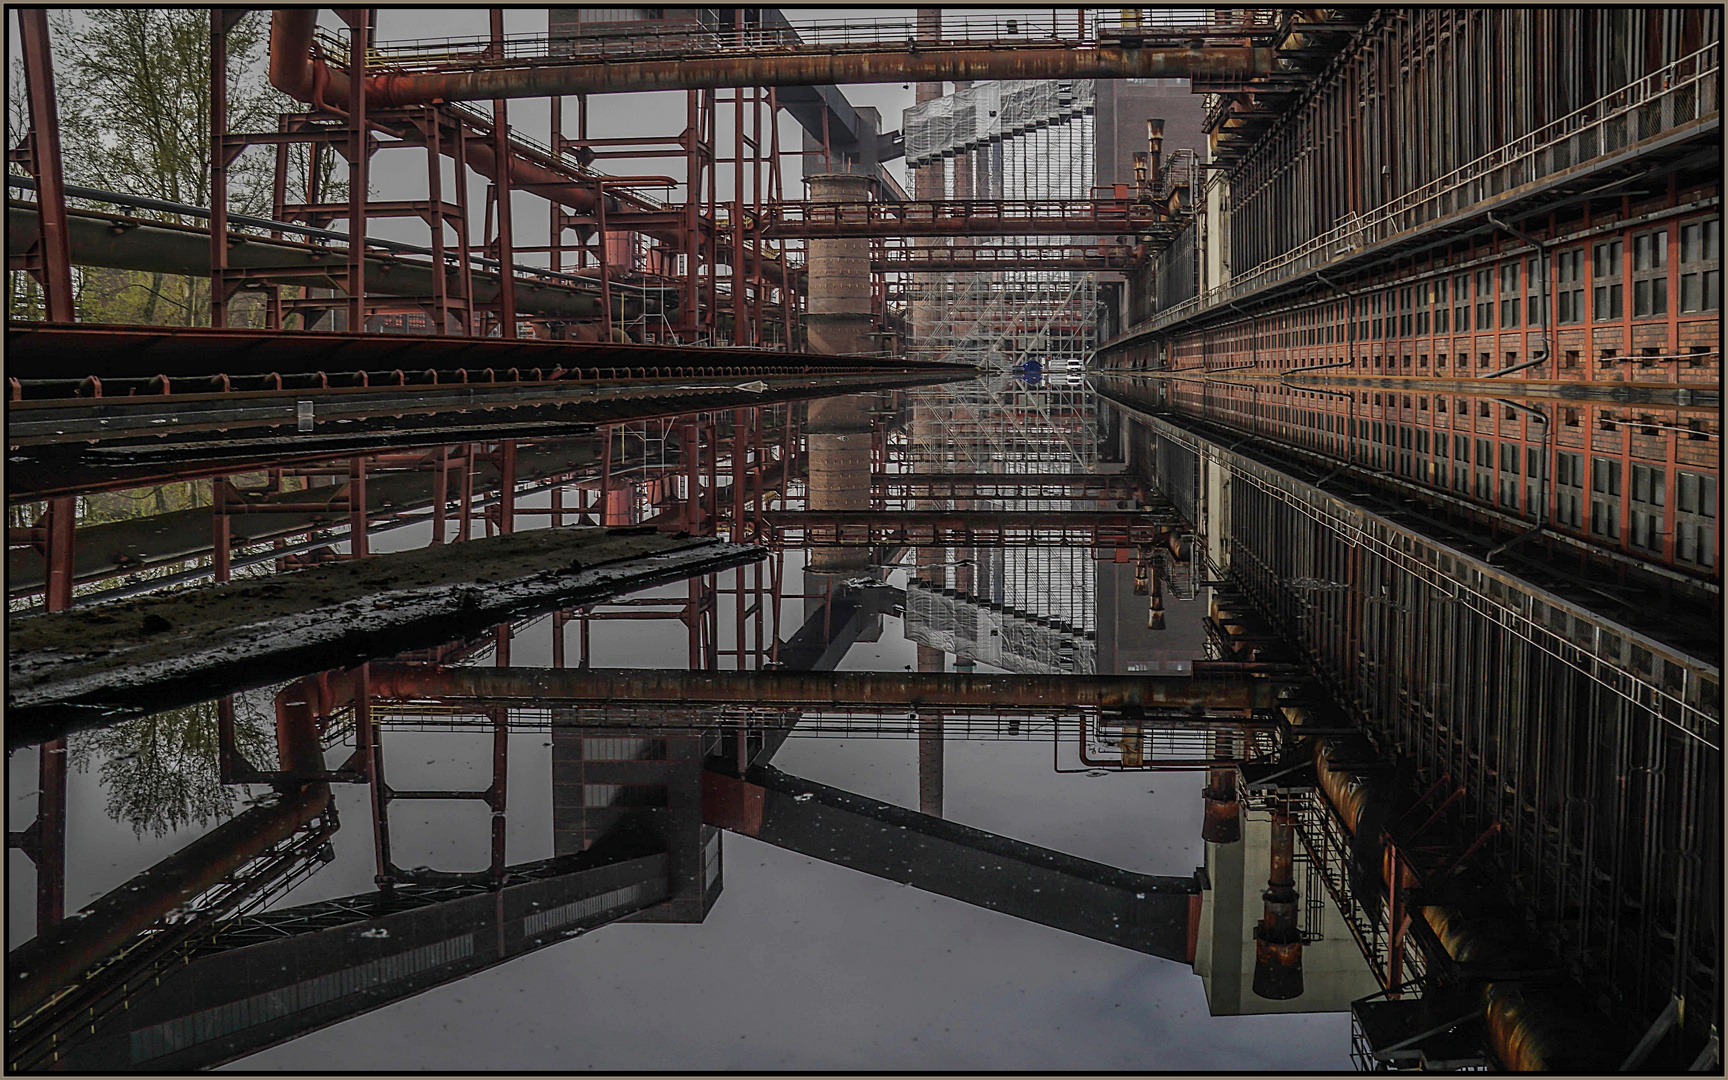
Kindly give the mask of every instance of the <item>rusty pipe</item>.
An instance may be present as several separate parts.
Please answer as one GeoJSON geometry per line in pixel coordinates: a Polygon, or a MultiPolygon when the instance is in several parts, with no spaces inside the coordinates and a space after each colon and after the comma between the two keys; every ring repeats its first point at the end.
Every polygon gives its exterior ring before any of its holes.
{"type": "MultiPolygon", "coordinates": [[[[367,99],[377,107],[457,101],[746,86],[793,86],[958,80],[1182,77],[1245,78],[1274,71],[1275,51],[1269,48],[1153,49],[1110,46],[1093,48],[940,49],[911,51],[901,48],[842,53],[710,56],[628,63],[563,61],[536,66],[369,77],[367,99]]],[[[316,8],[286,8],[273,12],[269,75],[272,85],[301,101],[338,103],[347,100],[347,75],[314,58],[312,50],[316,8]]]]}
{"type": "MultiPolygon", "coordinates": [[[[1207,786],[1203,789],[1204,813],[1202,828],[1202,840],[1227,845],[1241,840],[1241,822],[1240,803],[1236,789],[1237,768],[1233,765],[1216,767],[1209,770],[1207,786]]],[[[1215,754],[1220,760],[1231,756],[1228,735],[1220,734],[1215,737],[1215,754]]]]}
{"type": "MultiPolygon", "coordinates": [[[[313,44],[317,7],[273,9],[267,73],[272,86],[295,99],[320,108],[342,113],[349,98],[348,73],[332,68],[314,54],[313,44]]],[[[511,186],[530,188],[580,212],[593,212],[598,198],[598,181],[592,186],[570,182],[569,178],[516,156],[507,164],[511,186]]],[[[485,140],[471,140],[465,149],[469,167],[496,183],[500,173],[496,153],[485,140]]],[[[424,145],[426,139],[410,126],[381,125],[412,145],[424,145]]],[[[368,104],[381,108],[391,104],[376,97],[372,85],[368,86],[368,104]]],[[[443,98],[429,98],[409,103],[432,104],[443,98]]],[[[454,156],[454,147],[446,140],[444,153],[454,156]]]]}
{"type": "Polygon", "coordinates": [[[501,705],[511,702],[679,703],[697,705],[773,703],[808,708],[879,708],[892,701],[894,708],[1198,708],[1222,710],[1266,709],[1272,707],[1279,683],[1229,670],[1207,671],[1204,662],[1195,663],[1192,675],[989,675],[946,673],[795,672],[791,671],[688,672],[623,669],[560,670],[555,669],[439,667],[383,663],[372,665],[371,678],[375,697],[386,700],[485,701],[501,705]]]}
{"type": "Polygon", "coordinates": [[[1294,877],[1294,825],[1291,794],[1281,793],[1275,797],[1271,826],[1269,886],[1263,894],[1263,918],[1254,931],[1256,953],[1252,989],[1257,996],[1271,1000],[1287,1000],[1300,997],[1304,990],[1302,966],[1302,939],[1297,920],[1297,894],[1294,877]]]}
{"type": "Polygon", "coordinates": [[[1147,119],[1149,170],[1149,178],[1151,186],[1155,192],[1159,187],[1161,176],[1162,143],[1163,139],[1164,120],[1160,118],[1147,119]]]}
{"type": "Polygon", "coordinates": [[[1206,77],[1214,79],[1243,79],[1273,71],[1274,53],[1272,49],[1241,47],[1202,49],[1131,49],[1111,46],[1086,49],[944,49],[910,52],[903,49],[833,54],[748,55],[618,63],[559,63],[532,67],[370,77],[368,91],[380,106],[449,101],[752,86],[793,86],[949,80],[1206,77]]]}

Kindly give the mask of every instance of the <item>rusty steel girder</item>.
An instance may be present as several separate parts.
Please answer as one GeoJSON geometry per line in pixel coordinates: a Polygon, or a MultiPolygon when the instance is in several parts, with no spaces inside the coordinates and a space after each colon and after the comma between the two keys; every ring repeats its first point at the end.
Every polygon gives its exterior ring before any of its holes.
{"type": "MultiPolygon", "coordinates": [[[[465,70],[367,76],[365,100],[376,107],[458,101],[751,86],[809,86],[943,80],[1135,78],[1197,77],[1217,82],[1244,81],[1276,72],[1280,60],[1274,49],[1240,44],[1193,47],[1128,47],[1112,44],[982,41],[971,43],[866,43],[755,48],[729,55],[697,46],[675,56],[633,58],[622,64],[609,57],[544,56],[525,59],[510,67],[488,67],[480,56],[465,70]]],[[[344,102],[349,96],[350,73],[314,54],[315,8],[275,9],[271,37],[270,82],[301,101],[344,102]]]]}
{"type": "MultiPolygon", "coordinates": [[[[1154,206],[1120,199],[1011,199],[965,200],[924,199],[916,202],[777,202],[766,208],[762,234],[765,238],[836,237],[1013,236],[1036,235],[1081,236],[1172,233],[1174,227],[1166,211],[1154,206]]],[[[935,258],[923,254],[924,248],[913,255],[912,259],[935,258]]]]}
{"type": "Polygon", "coordinates": [[[798,546],[893,544],[948,546],[1007,544],[1047,546],[1089,543],[1099,546],[1121,546],[1158,543],[1172,529],[1182,526],[1179,518],[1171,511],[1071,511],[909,510],[886,515],[872,511],[778,511],[762,515],[765,523],[782,542],[798,546]],[[785,539],[785,532],[798,532],[799,540],[785,539]]]}
{"type": "Polygon", "coordinates": [[[887,709],[1195,709],[1239,713],[1273,708],[1281,690],[1297,683],[1237,664],[1196,662],[1190,675],[985,675],[923,672],[665,671],[642,669],[571,669],[447,667],[377,662],[369,669],[374,700],[460,702],[619,705],[770,705],[799,709],[846,709],[876,711],[887,709]]]}

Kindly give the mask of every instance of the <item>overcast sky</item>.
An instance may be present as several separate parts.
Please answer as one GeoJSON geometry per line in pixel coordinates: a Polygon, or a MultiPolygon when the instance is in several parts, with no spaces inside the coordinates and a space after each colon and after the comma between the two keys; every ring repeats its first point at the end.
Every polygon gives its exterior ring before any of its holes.
{"type": "MultiPolygon", "coordinates": [[[[1211,1018],[1200,981],[1189,968],[880,880],[731,834],[724,835],[725,891],[701,925],[614,925],[243,1059],[236,1068],[277,1070],[920,1070],[1346,1070],[1349,1023],[1343,1014],[1211,1018]]],[[[945,756],[947,818],[1140,873],[1186,876],[1203,861],[1199,773],[1056,773],[1049,742],[950,742],[945,756]]],[[[74,910],[184,844],[196,830],[142,839],[107,817],[97,769],[70,779],[68,908],[74,910]]],[[[793,738],[774,761],[787,772],[902,806],[918,806],[916,741],[793,738]]],[[[475,870],[485,864],[485,812],[478,804],[408,803],[391,811],[397,863],[475,870]]],[[[394,731],[389,735],[395,783],[415,787],[484,788],[490,739],[482,735],[394,731]]],[[[524,731],[511,737],[509,859],[513,864],[551,855],[549,739],[524,731]]],[[[305,903],[371,889],[372,840],[362,788],[337,787],[343,827],[333,842],[339,858],[295,890],[289,903],[305,903]]],[[[675,622],[610,622],[594,635],[596,666],[684,666],[685,630],[675,622]]],[[[847,670],[901,671],[915,662],[914,647],[890,616],[879,641],[855,645],[841,666],[847,670]]],[[[12,755],[10,828],[23,829],[34,806],[34,754],[12,755]]],[[[520,633],[511,650],[514,665],[546,665],[551,657],[545,619],[520,633]]],[[[29,926],[32,874],[14,852],[8,910],[14,926],[29,926]]],[[[1187,638],[1205,603],[1169,600],[1171,634],[1187,638]]],[[[415,546],[414,538],[392,533],[389,546],[415,546]]],[[[794,623],[798,601],[787,601],[786,622],[794,623]]],[[[795,552],[787,580],[799,581],[795,552]]]]}

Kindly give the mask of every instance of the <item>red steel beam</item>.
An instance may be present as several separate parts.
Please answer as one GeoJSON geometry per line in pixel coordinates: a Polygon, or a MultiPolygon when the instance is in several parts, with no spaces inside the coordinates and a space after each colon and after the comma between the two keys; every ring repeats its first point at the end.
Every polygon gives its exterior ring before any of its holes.
{"type": "Polygon", "coordinates": [[[30,117],[29,159],[37,184],[40,231],[37,271],[43,284],[47,319],[52,322],[72,322],[75,313],[60,137],[46,8],[18,8],[18,15],[30,117]]]}
{"type": "MultiPolygon", "coordinates": [[[[1007,200],[957,200],[927,199],[904,203],[779,202],[765,208],[764,237],[852,237],[1076,235],[1113,235],[1171,231],[1169,214],[1153,206],[1120,200],[1063,199],[1007,200]]],[[[936,258],[919,253],[915,258],[936,258]]]]}

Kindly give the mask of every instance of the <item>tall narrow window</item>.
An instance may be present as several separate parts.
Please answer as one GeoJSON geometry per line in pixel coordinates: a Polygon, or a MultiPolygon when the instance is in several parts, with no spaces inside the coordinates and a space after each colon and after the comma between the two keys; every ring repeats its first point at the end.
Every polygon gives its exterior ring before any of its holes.
{"type": "Polygon", "coordinates": [[[1519,326],[1520,273],[1520,264],[1516,261],[1501,264],[1500,273],[1500,328],[1505,329],[1519,326]]]}
{"type": "Polygon", "coordinates": [[[1721,218],[1710,218],[1681,224],[1680,232],[1679,296],[1681,312],[1719,310],[1721,305],[1720,248],[1721,218]]]}
{"type": "Polygon", "coordinates": [[[1639,234],[1633,238],[1633,280],[1634,316],[1642,318],[1667,315],[1667,232],[1663,230],[1639,234]]]}
{"type": "Polygon", "coordinates": [[[1583,456],[1579,453],[1559,452],[1556,456],[1555,478],[1556,488],[1555,523],[1581,529],[1584,476],[1583,456]]]}
{"type": "Polygon", "coordinates": [[[1454,333],[1465,333],[1471,330],[1468,304],[1470,275],[1461,273],[1453,279],[1454,295],[1454,307],[1453,311],[1454,333]]]}
{"type": "Polygon", "coordinates": [[[1557,283],[1556,296],[1556,322],[1561,323],[1576,323],[1584,320],[1586,311],[1584,301],[1584,248],[1575,248],[1559,253],[1555,258],[1557,283]]]}
{"type": "Polygon", "coordinates": [[[1623,243],[1619,239],[1595,244],[1593,251],[1592,281],[1594,301],[1594,319],[1601,322],[1623,317],[1622,273],[1623,243]]]}
{"type": "Polygon", "coordinates": [[[1655,553],[1662,552],[1665,531],[1666,477],[1663,467],[1634,464],[1631,470],[1632,482],[1630,496],[1629,522],[1633,546],[1655,553]]]}
{"type": "Polygon", "coordinates": [[[1619,520],[1621,485],[1621,463],[1616,460],[1598,457],[1592,459],[1591,508],[1591,533],[1618,541],[1620,535],[1619,520]]]}
{"type": "Polygon", "coordinates": [[[1475,321],[1477,330],[1489,330],[1493,328],[1494,289],[1493,272],[1490,267],[1477,271],[1475,284],[1476,292],[1476,310],[1475,321]]]}
{"type": "Polygon", "coordinates": [[[1677,559],[1700,566],[1713,567],[1717,561],[1715,553],[1719,503],[1718,477],[1682,471],[1677,472],[1677,493],[1675,521],[1675,554],[1677,559]]]}

